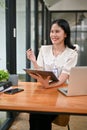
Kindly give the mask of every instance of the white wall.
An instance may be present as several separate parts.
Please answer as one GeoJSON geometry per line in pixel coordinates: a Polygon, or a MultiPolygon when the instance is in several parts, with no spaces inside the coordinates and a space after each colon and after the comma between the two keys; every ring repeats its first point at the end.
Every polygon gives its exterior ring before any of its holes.
{"type": "Polygon", "coordinates": [[[6,35],[5,32],[6,34],[5,21],[5,13],[4,8],[0,7],[0,69],[6,69],[6,41],[5,43],[6,39],[6,35]]]}
{"type": "Polygon", "coordinates": [[[16,0],[16,24],[17,32],[17,36],[16,41],[17,39],[16,43],[17,41],[17,72],[18,74],[22,74],[25,73],[23,69],[24,68],[26,68],[26,11],[25,13],[26,1],[24,0],[16,0]]]}
{"type": "Polygon", "coordinates": [[[17,30],[17,72],[18,74],[23,73],[25,73],[23,69],[24,68],[26,67],[26,31],[25,33],[26,29],[26,27],[25,18],[26,20],[25,16],[25,12],[19,11],[17,13],[17,28],[16,26],[17,30]]]}
{"type": "MultiPolygon", "coordinates": [[[[55,5],[54,3],[50,8],[49,6],[49,10],[58,10],[56,11],[61,10],[87,10],[87,0],[62,0],[58,1],[55,5]]],[[[49,0],[49,1],[50,1],[51,0],[49,0]]]]}

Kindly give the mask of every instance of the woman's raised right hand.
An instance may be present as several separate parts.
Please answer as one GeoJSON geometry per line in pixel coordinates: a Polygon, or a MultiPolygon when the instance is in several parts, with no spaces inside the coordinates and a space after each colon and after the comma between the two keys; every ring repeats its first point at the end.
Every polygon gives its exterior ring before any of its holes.
{"type": "Polygon", "coordinates": [[[31,50],[33,49],[28,49],[26,52],[27,56],[27,60],[28,59],[33,62],[36,62],[36,57],[33,51],[31,50]]]}

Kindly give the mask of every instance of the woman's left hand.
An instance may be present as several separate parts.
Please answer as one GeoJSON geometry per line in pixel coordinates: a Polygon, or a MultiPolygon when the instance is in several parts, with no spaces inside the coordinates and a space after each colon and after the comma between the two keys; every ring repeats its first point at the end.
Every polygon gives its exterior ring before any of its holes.
{"type": "Polygon", "coordinates": [[[30,72],[30,76],[35,79],[39,82],[41,83],[43,88],[50,88],[49,82],[50,78],[50,77],[49,75],[46,79],[42,78],[42,76],[38,74],[35,75],[31,73],[30,72]]]}

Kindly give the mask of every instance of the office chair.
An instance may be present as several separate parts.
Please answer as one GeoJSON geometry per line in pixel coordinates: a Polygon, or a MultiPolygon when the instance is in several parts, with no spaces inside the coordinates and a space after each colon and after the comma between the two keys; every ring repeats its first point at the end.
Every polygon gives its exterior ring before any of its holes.
{"type": "Polygon", "coordinates": [[[67,130],[70,130],[69,122],[70,118],[70,115],[66,114],[59,114],[55,119],[53,122],[55,124],[59,126],[64,126],[62,127],[67,126],[67,130]]]}

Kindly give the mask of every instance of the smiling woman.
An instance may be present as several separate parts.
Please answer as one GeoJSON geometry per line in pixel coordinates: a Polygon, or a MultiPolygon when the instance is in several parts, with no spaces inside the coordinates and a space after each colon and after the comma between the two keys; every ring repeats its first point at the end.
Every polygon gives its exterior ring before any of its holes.
{"type": "MultiPolygon", "coordinates": [[[[50,45],[45,45],[41,46],[37,60],[36,61],[36,56],[34,55],[34,51],[29,49],[27,51],[27,58],[32,62],[35,69],[41,69],[41,68],[46,71],[47,70],[55,72],[57,72],[53,74],[56,74],[59,81],[55,82],[54,81],[51,85],[49,82],[49,75],[45,80],[42,76],[38,75],[35,76],[34,74],[30,73],[30,76],[34,78],[42,84],[42,88],[47,89],[52,89],[53,87],[57,87],[61,85],[69,79],[70,72],[71,68],[75,66],[77,64],[78,54],[75,46],[72,45],[70,37],[70,28],[68,22],[64,19],[57,19],[52,22],[50,32],[50,39],[52,44],[50,45]]],[[[52,114],[47,115],[38,113],[39,114],[30,113],[30,130],[32,129],[33,130],[52,130],[52,121],[59,115],[50,115],[52,114]]]]}

